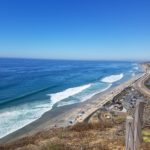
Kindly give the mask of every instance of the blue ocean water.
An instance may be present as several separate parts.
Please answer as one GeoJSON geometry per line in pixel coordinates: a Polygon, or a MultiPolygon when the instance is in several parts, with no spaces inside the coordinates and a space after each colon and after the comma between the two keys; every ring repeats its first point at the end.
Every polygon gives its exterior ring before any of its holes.
{"type": "Polygon", "coordinates": [[[37,119],[45,112],[52,109],[66,105],[82,102],[90,98],[96,94],[104,91],[108,89],[113,86],[115,86],[126,80],[127,80],[136,74],[141,72],[138,63],[132,62],[126,62],[104,61],[77,61],[55,60],[21,59],[7,59],[1,58],[0,61],[0,126],[0,138],[5,136],[14,131],[28,124],[37,119]]]}

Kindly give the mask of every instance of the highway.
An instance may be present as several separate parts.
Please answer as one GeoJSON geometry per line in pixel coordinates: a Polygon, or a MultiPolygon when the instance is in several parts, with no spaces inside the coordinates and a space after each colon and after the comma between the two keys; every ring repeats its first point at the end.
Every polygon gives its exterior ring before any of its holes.
{"type": "Polygon", "coordinates": [[[134,87],[140,92],[144,95],[148,97],[150,97],[150,89],[147,88],[145,84],[145,83],[150,77],[150,68],[147,64],[144,68],[145,68],[145,75],[139,79],[139,80],[135,82],[134,87]]]}

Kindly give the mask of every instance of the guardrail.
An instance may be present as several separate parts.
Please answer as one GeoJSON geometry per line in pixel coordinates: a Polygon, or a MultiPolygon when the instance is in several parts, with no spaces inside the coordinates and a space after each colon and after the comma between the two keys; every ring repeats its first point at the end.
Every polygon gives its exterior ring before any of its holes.
{"type": "Polygon", "coordinates": [[[144,103],[145,105],[144,101],[138,100],[136,104],[135,113],[134,117],[130,116],[127,116],[126,123],[126,128],[125,147],[126,147],[125,150],[139,150],[140,148],[140,147],[142,140],[142,131],[141,133],[142,129],[143,119],[144,103]]]}

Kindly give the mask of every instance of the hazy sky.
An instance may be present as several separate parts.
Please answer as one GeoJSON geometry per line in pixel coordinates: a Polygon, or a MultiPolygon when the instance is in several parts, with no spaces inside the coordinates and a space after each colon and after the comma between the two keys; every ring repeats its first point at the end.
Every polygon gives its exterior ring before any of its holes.
{"type": "Polygon", "coordinates": [[[64,59],[129,59],[127,60],[133,59],[146,60],[150,59],[150,0],[0,0],[0,57],[20,57],[64,59]]]}

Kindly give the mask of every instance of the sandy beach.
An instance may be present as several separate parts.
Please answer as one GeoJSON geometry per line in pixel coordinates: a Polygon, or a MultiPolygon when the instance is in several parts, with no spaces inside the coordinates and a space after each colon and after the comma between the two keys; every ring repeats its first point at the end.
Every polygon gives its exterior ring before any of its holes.
{"type": "Polygon", "coordinates": [[[42,117],[28,125],[12,133],[5,137],[0,140],[0,143],[3,143],[10,142],[19,138],[21,138],[25,136],[34,134],[35,133],[43,130],[47,130],[51,128],[65,127],[68,126],[73,125],[78,122],[82,122],[91,115],[99,109],[105,104],[110,101],[116,96],[120,93],[126,88],[134,84],[136,81],[145,76],[146,73],[143,73],[143,74],[132,77],[131,79],[115,87],[110,88],[108,91],[101,93],[98,94],[94,96],[90,99],[82,103],[65,106],[54,109],[56,110],[51,110],[42,115],[42,117]]]}

